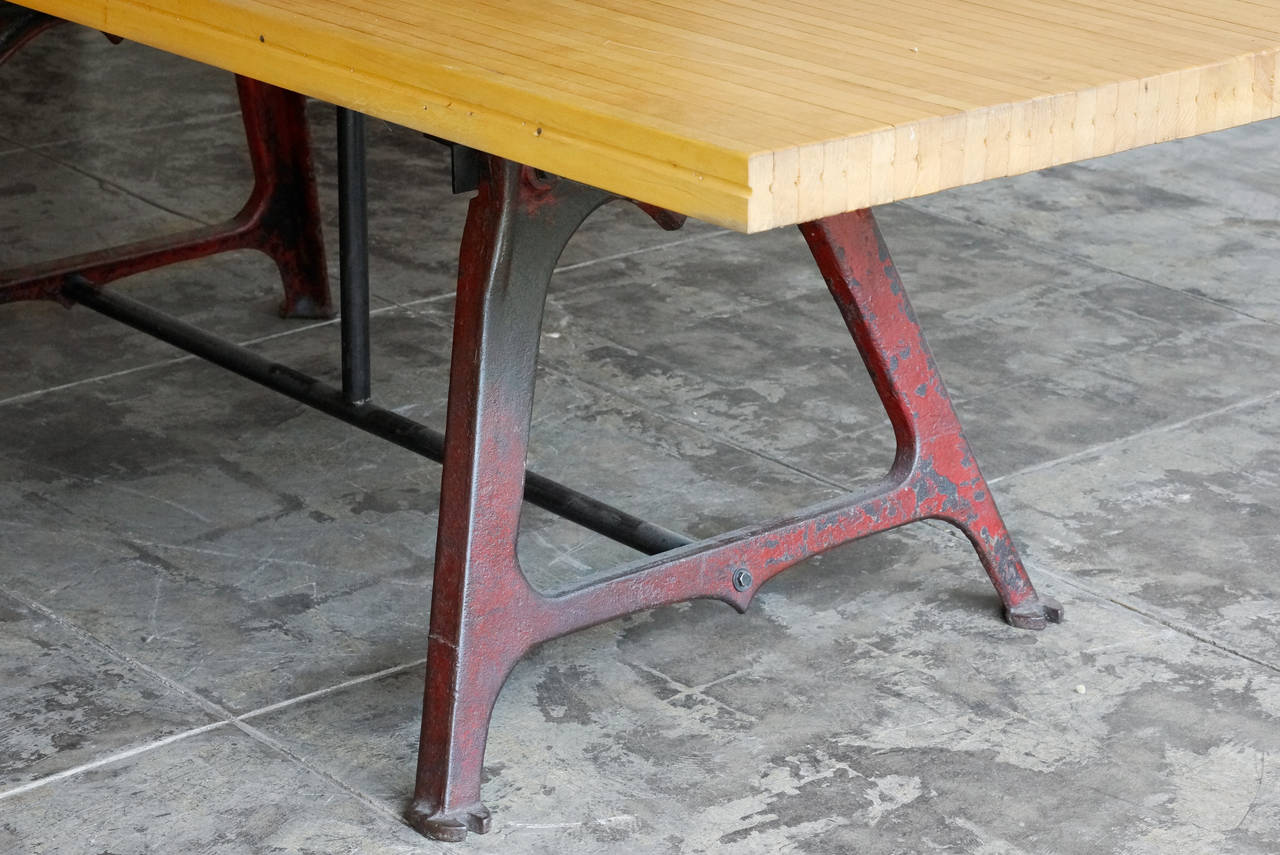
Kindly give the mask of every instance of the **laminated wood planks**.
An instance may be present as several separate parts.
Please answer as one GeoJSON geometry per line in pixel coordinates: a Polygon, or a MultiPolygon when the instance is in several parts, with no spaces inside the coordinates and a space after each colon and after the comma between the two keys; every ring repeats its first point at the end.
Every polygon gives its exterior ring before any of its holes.
{"type": "Polygon", "coordinates": [[[1277,116],[1276,52],[1280,47],[1280,0],[870,0],[410,0],[22,0],[24,5],[738,230],[754,231],[1277,116]]]}

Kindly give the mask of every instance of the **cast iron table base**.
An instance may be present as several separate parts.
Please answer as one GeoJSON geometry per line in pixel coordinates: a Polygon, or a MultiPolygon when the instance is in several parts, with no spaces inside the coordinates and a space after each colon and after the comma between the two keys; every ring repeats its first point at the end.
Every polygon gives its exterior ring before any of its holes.
{"type": "MultiPolygon", "coordinates": [[[[418,770],[407,821],[429,837],[453,842],[490,828],[490,814],[481,801],[481,776],[490,717],[496,698],[515,663],[536,644],[626,614],[696,598],[717,598],[744,612],[760,585],[798,562],[847,542],[926,518],[943,520],[959,528],[973,545],[1012,626],[1036,630],[1063,617],[1060,605],[1034,591],[964,435],[871,211],[862,210],[804,224],[800,227],[889,416],[896,438],[896,457],[882,482],[866,490],[697,543],[525,470],[539,335],[548,283],[564,246],[590,213],[616,196],[505,160],[454,148],[477,185],[461,244],[446,435],[370,403],[362,124],[356,115],[339,111],[340,210],[342,230],[343,388],[334,387],[100,287],[137,271],[229,249],[259,248],[276,258],[285,283],[285,315],[326,315],[329,305],[302,97],[239,77],[241,99],[257,183],[246,209],[225,225],[0,274],[0,302],[36,298],[85,305],[444,465],[418,770]],[[648,554],[605,578],[552,596],[529,585],[517,557],[516,545],[522,501],[528,500],[648,554]]],[[[50,22],[36,17],[6,29],[0,16],[0,61],[50,22]]],[[[641,204],[663,228],[678,228],[684,218],[641,204]]]]}
{"type": "Polygon", "coordinates": [[[498,693],[515,663],[537,643],[640,610],[697,598],[716,598],[743,612],[761,584],[802,560],[858,538],[931,517],[957,526],[973,544],[1012,625],[1035,630],[1062,619],[1060,605],[1036,594],[970,450],[871,211],[864,210],[803,224],[801,229],[869,372],[896,433],[897,455],[884,480],[870,489],[619,567],[611,578],[549,597],[533,589],[520,568],[516,547],[534,388],[534,370],[546,289],[559,254],[585,218],[613,195],[494,157],[489,158],[470,208],[461,248],[422,729],[415,795],[407,817],[416,829],[435,839],[456,841],[489,828],[491,815],[481,802],[481,774],[490,715],[498,693]]]}
{"type": "MultiPolygon", "coordinates": [[[[266,253],[277,263],[284,290],[280,315],[295,318],[328,318],[332,313],[304,99],[301,95],[237,75],[236,82],[255,183],[248,200],[236,215],[223,223],[0,272],[0,303],[34,299],[65,300],[60,290],[75,276],[99,287],[117,279],[183,261],[234,250],[251,249],[266,253]]],[[[64,22],[60,19],[0,1],[0,66],[42,32],[64,22]]]]}

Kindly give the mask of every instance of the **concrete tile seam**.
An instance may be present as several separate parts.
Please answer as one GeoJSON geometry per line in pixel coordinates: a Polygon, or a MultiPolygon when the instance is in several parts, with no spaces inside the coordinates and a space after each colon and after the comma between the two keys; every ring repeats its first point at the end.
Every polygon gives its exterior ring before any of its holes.
{"type": "MultiPolygon", "coordinates": [[[[244,722],[242,716],[195,727],[142,745],[119,751],[0,792],[0,801],[36,790],[102,767],[121,762],[184,740],[230,726],[234,727],[252,739],[280,754],[292,763],[298,765],[399,824],[404,825],[402,817],[389,807],[357,789],[350,787],[337,778],[312,765],[268,734],[244,722]]],[[[425,663],[425,659],[419,662],[384,671],[325,690],[315,692],[246,714],[253,715],[284,707],[298,700],[309,698],[340,688],[425,663]]]]}
{"type": "Polygon", "coordinates": [[[666,682],[668,686],[676,690],[676,694],[669,698],[665,699],[666,704],[677,697],[697,697],[746,721],[759,722],[759,717],[743,712],[708,695],[703,694],[694,687],[690,687],[649,666],[639,663],[628,663],[631,667],[641,670],[666,682]]]}
{"type": "MultiPolygon", "coordinates": [[[[1120,599],[1107,592],[1090,587],[1073,578],[1040,565],[1030,566],[1026,569],[1037,579],[1047,578],[1102,602],[1109,603],[1173,631],[1186,636],[1199,643],[1206,644],[1224,653],[1239,658],[1270,670],[1280,672],[1280,666],[1258,659],[1238,650],[1223,642],[1173,619],[1161,616],[1139,606],[1120,599]]],[[[950,524],[936,520],[922,520],[924,524],[939,533],[963,543],[968,543],[963,533],[950,524]]]]}
{"type": "Polygon", "coordinates": [[[258,708],[234,717],[234,720],[242,722],[335,693],[342,690],[420,667],[425,666],[427,659],[423,657],[404,664],[393,666],[339,683],[258,708]]]}
{"type": "Polygon", "coordinates": [[[120,662],[150,677],[170,689],[193,701],[203,710],[224,724],[254,717],[389,675],[425,665],[425,658],[417,659],[345,681],[238,715],[208,699],[148,665],[121,651],[38,601],[10,589],[0,589],[4,593],[25,606],[35,611],[82,640],[120,662]]]}
{"type": "Polygon", "coordinates": [[[207,714],[223,722],[229,721],[235,717],[233,713],[185,686],[171,679],[162,673],[121,651],[69,619],[57,613],[40,602],[12,589],[2,589],[4,593],[28,608],[40,614],[89,645],[133,669],[148,676],[190,701],[207,714]]]}
{"type": "MultiPolygon", "coordinates": [[[[660,244],[612,254],[555,268],[554,274],[558,274],[578,270],[602,263],[671,249],[681,245],[713,239],[733,234],[727,230],[719,230],[706,234],[696,235],[660,244]]],[[[419,306],[448,301],[454,298],[454,292],[450,290],[443,293],[406,301],[399,300],[375,294],[371,295],[390,304],[387,308],[395,307],[404,310],[410,317],[420,317],[412,309],[419,306]]],[[[598,287],[596,283],[587,282],[575,288],[558,289],[556,293],[562,295],[588,288],[598,287]]],[[[371,253],[374,258],[378,255],[375,248],[371,253]]]]}
{"type": "MultiPolygon", "coordinates": [[[[310,570],[323,571],[325,567],[300,559],[253,555],[199,547],[183,544],[175,544],[143,540],[135,537],[129,537],[129,543],[141,546],[184,552],[223,558],[258,561],[260,565],[278,565],[302,567],[310,570]]],[[[91,532],[72,532],[88,542],[102,542],[94,539],[91,532]]],[[[117,541],[116,537],[109,537],[104,540],[117,541]]],[[[67,530],[58,529],[59,534],[67,530]]]]}
{"type": "Polygon", "coordinates": [[[74,529],[60,526],[56,528],[42,528],[30,523],[0,519],[0,527],[57,535],[74,539],[92,545],[121,544],[190,553],[208,556],[257,562],[261,566],[277,565],[298,567],[318,572],[324,571],[326,567],[299,559],[255,555],[196,547],[190,545],[151,541],[131,536],[125,539],[116,534],[105,533],[98,529],[74,529]]]}
{"type": "Polygon", "coordinates": [[[1280,389],[1176,421],[1154,426],[1141,431],[1101,443],[1061,457],[1029,466],[1014,472],[988,479],[988,483],[993,486],[1002,482],[1054,468],[1061,465],[1099,456],[1108,451],[1134,441],[1173,432],[1206,420],[1213,419],[1239,411],[1268,404],[1280,399],[1280,389]]]}
{"type": "MultiPolygon", "coordinates": [[[[666,700],[669,702],[681,697],[706,697],[703,693],[707,689],[731,680],[755,673],[753,668],[742,669],[700,685],[682,689],[666,700]]],[[[676,685],[675,681],[670,681],[672,685],[676,685]]]]}
{"type": "Polygon", "coordinates": [[[87,478],[76,473],[57,468],[46,463],[38,463],[28,460],[16,460],[8,455],[0,454],[0,459],[14,463],[30,466],[79,483],[95,486],[145,499],[169,506],[208,525],[213,525],[214,521],[194,510],[171,500],[122,486],[109,481],[105,475],[95,478],[87,478]]]}
{"type": "Polygon", "coordinates": [[[409,823],[400,812],[361,790],[347,784],[339,778],[310,763],[304,758],[267,733],[236,718],[229,723],[246,735],[276,752],[294,764],[315,775],[375,811],[378,815],[391,819],[396,825],[408,827],[409,823]]]}
{"type": "Polygon", "coordinates": [[[5,398],[0,400],[0,406],[27,401],[49,393],[61,391],[92,383],[105,381],[152,369],[173,365],[198,358],[190,355],[157,362],[150,363],[101,375],[98,375],[23,393],[5,398]]]}
{"type": "Polygon", "coordinates": [[[1264,751],[1260,756],[1259,763],[1258,779],[1254,794],[1247,808],[1241,818],[1231,830],[1234,832],[1242,827],[1245,821],[1257,806],[1262,793],[1266,775],[1266,771],[1265,762],[1267,755],[1264,751]]]}
{"type": "Polygon", "coordinates": [[[1104,591],[1097,590],[1071,577],[1043,567],[1036,567],[1035,572],[1038,577],[1049,578],[1058,583],[1117,606],[1200,643],[1205,644],[1225,654],[1248,662],[1274,672],[1280,673],[1280,665],[1268,662],[1236,649],[1229,644],[1191,626],[1171,618],[1160,615],[1151,610],[1119,599],[1104,591]]]}
{"type": "Polygon", "coordinates": [[[210,723],[102,757],[4,791],[0,791],[0,800],[36,789],[112,763],[130,758],[228,725],[233,726],[324,778],[332,781],[345,791],[372,805],[378,806],[371,798],[351,789],[322,771],[313,768],[282,746],[273,738],[246,723],[248,719],[280,710],[368,682],[425,665],[427,659],[423,658],[384,669],[236,715],[132,657],[119,651],[73,622],[52,611],[41,603],[12,590],[0,589],[5,594],[121,663],[155,680],[183,697],[195,702],[197,706],[217,719],[210,723]]]}
{"type": "MultiPolygon", "coordinates": [[[[1197,202],[1204,203],[1211,207],[1234,214],[1247,219],[1256,219],[1256,215],[1245,208],[1232,205],[1228,198],[1207,198],[1192,196],[1197,202]]],[[[1109,163],[1107,156],[1093,160],[1076,162],[1068,166],[1078,168],[1114,178],[1117,174],[1114,164],[1109,163]]],[[[1166,206],[1163,210],[1169,216],[1192,225],[1200,225],[1195,220],[1184,215],[1182,211],[1173,206],[1166,206]]],[[[1172,141],[1175,145],[1190,141],[1203,142],[1208,138],[1204,135],[1172,141]]],[[[1132,148],[1129,152],[1121,153],[1121,157],[1134,151],[1132,148]]],[[[1158,185],[1150,185],[1159,191],[1158,185]]]]}
{"type": "MultiPolygon", "coordinates": [[[[812,472],[768,453],[745,446],[722,433],[709,431],[706,427],[676,415],[649,409],[652,403],[614,388],[610,388],[555,367],[545,364],[541,366],[544,371],[561,379],[581,384],[601,395],[617,398],[633,406],[645,409],[655,418],[685,427],[707,438],[755,458],[763,460],[823,485],[848,494],[860,489],[812,472]]],[[[666,364],[657,359],[660,364],[666,364]]]]}
{"type": "Polygon", "coordinates": [[[21,795],[75,776],[143,754],[192,737],[197,736],[228,726],[229,721],[218,721],[172,734],[164,738],[109,754],[61,771],[36,779],[6,790],[0,790],[0,801],[21,795]]]}
{"type": "Polygon", "coordinates": [[[1129,281],[1157,288],[1178,296],[1215,306],[1236,315],[1271,326],[1280,325],[1276,321],[1254,315],[1239,308],[1204,295],[1192,293],[1178,288],[1108,267],[1093,260],[1062,249],[1061,244],[1044,242],[1029,237],[1024,232],[984,223],[976,222],[918,206],[909,200],[899,203],[924,216],[933,217],[956,225],[983,230],[1022,244],[1040,252],[1097,272],[1101,272],[1120,277],[1129,281]]]}
{"type": "Polygon", "coordinates": [[[189,221],[197,225],[210,226],[214,223],[176,209],[155,200],[149,198],[117,182],[89,171],[73,163],[54,156],[46,151],[32,149],[31,153],[59,166],[96,182],[99,186],[113,189],[124,195],[164,212],[189,221]]]}
{"type": "MultiPolygon", "coordinates": [[[[647,246],[562,266],[555,267],[554,273],[558,274],[583,269],[598,264],[666,250],[679,246],[720,237],[731,234],[728,230],[720,229],[707,234],[690,236],[651,246],[647,246]]],[[[581,287],[592,287],[585,284],[581,287]]]]}
{"type": "Polygon", "coordinates": [[[412,310],[416,307],[447,301],[455,296],[453,291],[447,291],[443,293],[408,301],[400,301],[393,298],[371,294],[371,296],[382,301],[388,305],[376,310],[371,310],[371,314],[397,309],[403,311],[408,317],[424,319],[438,328],[444,329],[446,325],[439,322],[433,316],[420,314],[412,310]]]}
{"type": "Polygon", "coordinates": [[[607,828],[619,826],[629,826],[637,823],[637,816],[630,814],[620,814],[614,816],[597,818],[584,821],[544,823],[531,823],[515,821],[506,821],[503,826],[505,832],[560,830],[581,828],[591,826],[602,826],[607,828]]]}
{"type": "MultiPolygon", "coordinates": [[[[846,747],[854,747],[868,739],[882,738],[889,735],[956,721],[957,726],[942,736],[961,730],[960,723],[972,721],[972,710],[963,711],[876,729],[868,732],[866,736],[858,735],[832,735],[831,740],[834,744],[846,747]]],[[[1004,713],[1026,723],[1032,723],[1032,720],[1019,710],[1009,709],[1004,713]]],[[[905,750],[897,746],[875,748],[874,753],[880,755],[891,754],[905,750]]]]}
{"type": "Polygon", "coordinates": [[[589,549],[589,541],[582,541],[570,547],[562,547],[545,536],[541,531],[533,532],[533,537],[536,542],[554,555],[547,563],[547,566],[565,565],[577,571],[590,573],[593,569],[590,565],[575,558],[574,553],[589,549]]]}
{"type": "Polygon", "coordinates": [[[118,484],[110,484],[101,479],[94,479],[93,484],[100,486],[104,486],[114,490],[164,504],[207,524],[212,525],[214,521],[195,510],[172,500],[161,497],[151,495],[147,493],[122,486],[118,484]]]}

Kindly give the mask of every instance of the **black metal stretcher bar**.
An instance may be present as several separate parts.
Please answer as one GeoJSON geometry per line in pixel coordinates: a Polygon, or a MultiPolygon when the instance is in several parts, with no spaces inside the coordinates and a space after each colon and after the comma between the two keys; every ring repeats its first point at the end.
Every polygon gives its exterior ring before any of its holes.
{"type": "MultiPolygon", "coordinates": [[[[106,271],[60,262],[36,278],[0,284],[0,297],[79,303],[443,465],[422,725],[414,796],[405,816],[413,827],[435,839],[456,841],[490,827],[490,813],[481,800],[481,780],[489,719],[500,688],[517,660],[538,643],[621,615],[696,598],[716,598],[743,612],[759,588],[773,576],[813,555],[859,538],[924,519],[940,519],[957,526],[974,546],[1012,625],[1033,630],[1063,619],[1060,604],[1035,592],[969,447],[871,211],[861,210],[806,223],[800,229],[853,338],[894,428],[897,448],[893,465],[879,485],[698,543],[525,470],[538,342],[547,286],[564,247],[589,213],[619,196],[454,144],[454,191],[474,190],[460,251],[446,435],[370,403],[366,188],[362,116],[338,112],[342,296],[342,386],[337,388],[136,301],[100,291],[107,282],[129,272],[111,257],[106,271]],[[528,501],[651,556],[615,568],[614,575],[546,595],[529,585],[516,550],[521,501],[528,501]]],[[[284,228],[273,242],[247,244],[273,252],[287,281],[307,281],[288,253],[305,255],[319,287],[325,275],[309,157],[295,170],[304,190],[297,204],[272,207],[284,228]]],[[[287,140],[280,153],[309,152],[301,97],[281,92],[287,140]]],[[[271,107],[261,96],[245,117],[252,147],[274,141],[259,113],[271,107]]],[[[679,228],[685,217],[636,202],[661,228],[679,228]]],[[[247,93],[278,91],[241,78],[242,104],[247,93]]],[[[192,256],[172,253],[166,242],[162,264],[192,256]]],[[[328,308],[326,285],[314,305],[328,308]]]]}
{"type": "MultiPolygon", "coordinates": [[[[78,276],[64,286],[62,293],[67,299],[127,325],[408,450],[440,463],[443,459],[444,438],[441,433],[394,412],[366,402],[349,402],[344,391],[130,298],[98,289],[78,276]]],[[[688,537],[634,516],[532,471],[526,474],[525,498],[528,502],[643,553],[655,555],[693,542],[688,537]]]]}
{"type": "MultiPolygon", "coordinates": [[[[86,278],[74,274],[62,288],[62,297],[107,316],[433,461],[443,462],[445,440],[441,433],[401,415],[371,403],[368,260],[367,255],[367,195],[363,114],[338,108],[338,129],[342,385],[340,389],[127,297],[103,291],[86,278]]],[[[645,554],[655,555],[692,543],[688,537],[639,518],[536,473],[526,473],[525,496],[530,503],[645,554]]]]}

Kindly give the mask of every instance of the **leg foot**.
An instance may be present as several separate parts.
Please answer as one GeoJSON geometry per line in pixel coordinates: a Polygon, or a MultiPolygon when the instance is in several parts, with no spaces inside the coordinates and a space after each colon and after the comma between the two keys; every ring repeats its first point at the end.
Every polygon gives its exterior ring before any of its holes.
{"type": "Polygon", "coordinates": [[[405,817],[411,826],[420,833],[433,839],[448,842],[462,842],[469,831],[479,834],[487,833],[491,827],[491,815],[489,810],[481,803],[446,812],[437,811],[428,805],[421,805],[415,802],[406,813],[405,817]]]}
{"type": "Polygon", "coordinates": [[[1042,630],[1050,623],[1061,623],[1063,619],[1063,609],[1060,603],[1054,599],[1038,594],[1026,600],[1014,607],[1005,609],[1005,619],[1011,625],[1019,629],[1042,630]]]}

